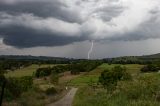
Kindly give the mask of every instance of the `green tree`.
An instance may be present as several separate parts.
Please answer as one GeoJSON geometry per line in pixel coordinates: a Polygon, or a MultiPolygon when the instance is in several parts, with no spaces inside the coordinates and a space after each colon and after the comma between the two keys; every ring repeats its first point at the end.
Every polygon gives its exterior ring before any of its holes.
{"type": "Polygon", "coordinates": [[[112,89],[116,86],[118,81],[123,80],[131,79],[131,75],[130,74],[126,72],[126,68],[124,67],[118,66],[116,66],[110,70],[106,69],[108,70],[105,70],[102,72],[100,78],[99,76],[99,81],[104,87],[108,89],[112,89]]]}

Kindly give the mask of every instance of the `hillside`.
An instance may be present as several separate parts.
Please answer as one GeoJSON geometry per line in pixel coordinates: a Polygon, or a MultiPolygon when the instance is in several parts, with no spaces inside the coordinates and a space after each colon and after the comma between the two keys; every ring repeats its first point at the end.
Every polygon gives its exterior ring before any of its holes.
{"type": "Polygon", "coordinates": [[[61,57],[56,57],[42,56],[38,56],[24,55],[0,55],[0,59],[9,59],[13,60],[11,59],[15,60],[13,59],[20,60],[71,60],[69,58],[61,57]]]}
{"type": "Polygon", "coordinates": [[[156,53],[158,54],[146,55],[142,56],[138,56],[139,58],[148,59],[160,59],[160,53],[156,53]]]}

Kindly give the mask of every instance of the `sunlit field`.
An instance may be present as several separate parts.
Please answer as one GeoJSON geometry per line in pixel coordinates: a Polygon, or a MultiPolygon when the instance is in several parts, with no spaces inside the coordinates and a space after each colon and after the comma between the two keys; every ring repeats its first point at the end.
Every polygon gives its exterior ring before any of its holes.
{"type": "Polygon", "coordinates": [[[37,65],[33,64],[34,65],[31,65],[27,67],[19,69],[17,69],[13,71],[9,71],[4,75],[7,77],[19,77],[28,76],[32,76],[35,71],[39,68],[46,67],[51,67],[56,66],[54,64],[50,64],[40,65],[41,66],[37,65]]]}

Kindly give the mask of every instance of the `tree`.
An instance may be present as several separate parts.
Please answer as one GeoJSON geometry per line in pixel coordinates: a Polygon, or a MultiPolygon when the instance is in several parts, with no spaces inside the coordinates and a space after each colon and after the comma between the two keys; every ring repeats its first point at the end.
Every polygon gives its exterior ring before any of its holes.
{"type": "Polygon", "coordinates": [[[118,81],[123,80],[131,79],[131,75],[130,74],[126,72],[126,68],[124,67],[118,66],[116,66],[110,70],[106,69],[108,70],[105,70],[102,72],[100,78],[99,76],[99,81],[104,87],[108,89],[112,89],[116,86],[118,81]]]}

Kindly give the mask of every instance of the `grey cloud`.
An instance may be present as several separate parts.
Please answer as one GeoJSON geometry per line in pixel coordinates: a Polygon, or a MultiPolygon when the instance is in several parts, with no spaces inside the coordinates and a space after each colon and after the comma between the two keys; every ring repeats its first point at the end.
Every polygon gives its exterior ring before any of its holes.
{"type": "MultiPolygon", "coordinates": [[[[133,31],[127,32],[123,34],[120,34],[116,33],[116,35],[111,37],[106,40],[110,41],[137,41],[151,39],[155,39],[160,38],[160,29],[159,31],[160,25],[160,21],[158,17],[160,16],[160,12],[158,11],[156,11],[156,15],[154,12],[154,16],[149,20],[141,24],[135,29],[133,31]],[[120,36],[115,36],[118,35],[120,36]]],[[[151,14],[153,14],[152,12],[151,14]]]]}
{"type": "Polygon", "coordinates": [[[58,0],[48,0],[50,1],[46,0],[46,1],[41,0],[31,1],[33,0],[29,1],[31,0],[27,1],[28,0],[19,2],[18,1],[14,4],[12,4],[0,3],[0,11],[3,11],[13,15],[17,14],[26,13],[31,13],[37,16],[45,18],[48,17],[54,17],[61,20],[71,22],[71,23],[73,22],[80,23],[82,20],[78,13],[73,10],[69,10],[67,5],[62,2],[61,2],[58,0]]]}
{"type": "Polygon", "coordinates": [[[4,28],[0,28],[0,30],[3,30],[3,33],[1,33],[1,37],[3,38],[3,42],[8,45],[10,45],[20,48],[26,48],[40,46],[61,46],[73,43],[73,42],[77,42],[85,40],[85,38],[81,37],[68,37],[62,36],[56,33],[49,33],[48,31],[48,33],[41,31],[36,31],[32,29],[20,26],[9,26],[11,27],[4,28]]]}
{"type": "Polygon", "coordinates": [[[104,20],[105,21],[110,21],[113,17],[117,17],[118,16],[123,12],[124,8],[124,7],[112,5],[112,6],[98,8],[93,12],[97,14],[98,14],[100,19],[104,20]]]}
{"type": "MultiPolygon", "coordinates": [[[[124,31],[123,35],[118,33],[119,32],[113,32],[111,37],[105,36],[104,39],[99,39],[98,36],[102,36],[95,32],[100,28],[102,23],[98,25],[91,24],[95,22],[93,21],[84,20],[81,15],[77,10],[72,9],[67,5],[59,0],[51,0],[47,1],[39,0],[34,0],[36,1],[31,0],[27,1],[23,0],[20,3],[19,0],[14,0],[18,2],[16,2],[11,4],[9,3],[0,2],[0,12],[4,12],[12,17],[8,20],[5,16],[1,16],[4,14],[0,14],[0,36],[5,44],[8,45],[14,46],[20,48],[26,48],[40,46],[60,46],[82,41],[89,40],[90,40],[95,37],[91,35],[97,36],[95,40],[100,41],[100,40],[105,41],[106,39],[109,41],[115,41],[119,40],[126,41],[141,40],[153,38],[160,38],[159,34],[160,32],[158,28],[160,27],[160,21],[156,21],[160,15],[156,15],[160,12],[156,9],[150,12],[154,17],[148,21],[141,24],[133,30],[131,31],[124,31]],[[22,15],[20,14],[34,14],[29,19],[33,18],[32,22],[34,21],[35,22],[33,26],[31,25],[26,26],[24,25],[28,22],[29,24],[29,21],[25,21],[27,18],[24,18],[24,22],[20,19],[21,17],[16,18],[16,21],[15,21],[15,17],[20,16],[22,15]],[[48,18],[52,19],[56,19],[60,22],[57,22],[57,26],[52,25],[50,21],[45,22],[43,21],[48,19],[48,18]],[[72,36],[69,36],[73,29],[76,25],[81,27],[76,28],[74,28],[79,30],[78,31],[72,33],[72,36]],[[13,24],[6,24],[2,25],[2,24],[5,19],[5,21],[9,21],[11,20],[16,22],[11,23],[13,24]],[[59,30],[61,28],[66,31],[63,31],[59,30]],[[56,28],[57,30],[62,32],[56,32],[56,28]],[[65,26],[65,28],[64,29],[61,27],[65,26]],[[39,26],[43,24],[43,27],[39,26]],[[73,26],[68,28],[67,29],[68,26],[73,26]],[[59,27],[59,23],[62,25],[60,26],[59,27]],[[37,18],[38,16],[38,21],[36,20],[37,18]],[[64,33],[64,32],[68,32],[69,33],[64,33]],[[17,21],[21,20],[21,22],[17,21]],[[72,24],[76,24],[75,26],[72,24]],[[54,28],[51,27],[54,26],[54,28]],[[96,34],[98,35],[93,35],[96,34]]],[[[90,14],[97,14],[99,20],[106,21],[105,25],[101,26],[105,26],[110,27],[108,23],[107,22],[109,22],[114,18],[119,16],[126,8],[123,7],[118,5],[109,5],[111,6],[98,7],[90,14]]],[[[76,5],[80,5],[83,2],[95,2],[99,0],[97,0],[91,1],[93,0],[82,0],[78,2],[77,1],[76,5]]],[[[110,2],[118,2],[118,0],[114,0],[112,1],[110,0],[110,2]]],[[[55,20],[51,22],[54,24],[55,20]]],[[[108,34],[107,32],[106,35],[108,34]]]]}

